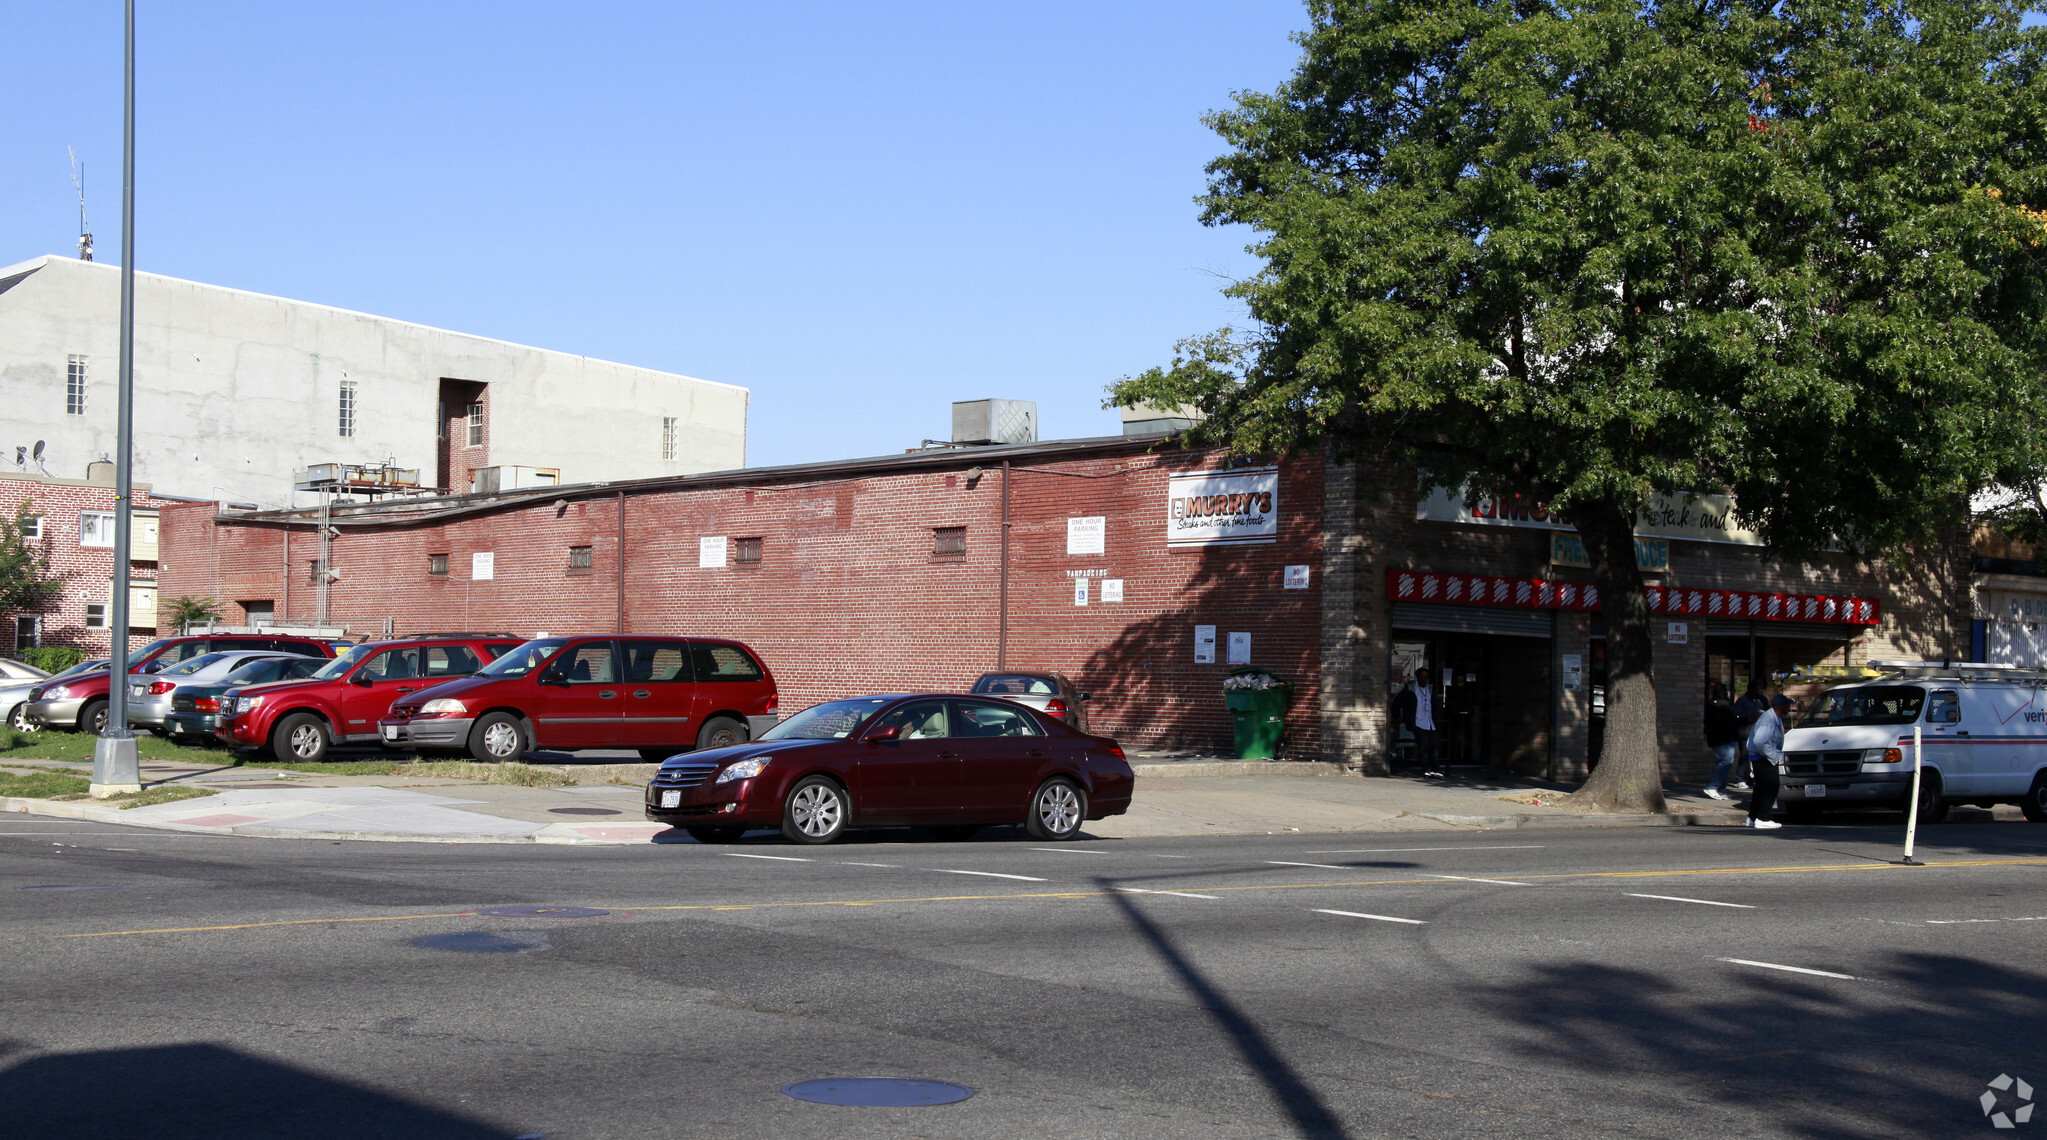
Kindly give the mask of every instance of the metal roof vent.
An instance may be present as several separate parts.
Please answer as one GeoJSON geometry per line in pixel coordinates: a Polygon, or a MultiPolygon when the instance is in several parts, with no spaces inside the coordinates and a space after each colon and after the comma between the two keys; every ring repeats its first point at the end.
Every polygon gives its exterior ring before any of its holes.
{"type": "Polygon", "coordinates": [[[1038,415],[1035,401],[999,399],[954,402],[953,410],[952,442],[956,444],[979,445],[1031,443],[1038,441],[1038,415]]]}

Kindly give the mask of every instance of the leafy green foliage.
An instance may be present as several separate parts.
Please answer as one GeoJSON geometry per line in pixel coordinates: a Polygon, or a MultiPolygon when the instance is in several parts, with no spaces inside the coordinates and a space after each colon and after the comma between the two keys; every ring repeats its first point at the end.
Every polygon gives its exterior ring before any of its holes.
{"type": "Polygon", "coordinates": [[[182,630],[190,625],[218,621],[222,615],[220,602],[216,599],[181,596],[159,602],[159,617],[169,629],[182,630]]]}
{"type": "Polygon", "coordinates": [[[0,516],[0,612],[39,610],[60,586],[60,580],[51,575],[49,563],[38,548],[39,543],[26,534],[33,518],[31,501],[23,500],[12,518],[0,516]]]}
{"type": "MultiPolygon", "coordinates": [[[[1926,0],[1889,6],[1766,0],[1313,0],[1298,71],[1274,94],[1247,93],[1209,121],[1233,149],[1211,165],[1204,220],[1255,228],[1262,271],[1230,288],[1254,324],[1184,341],[1174,363],[1115,385],[1112,403],[1193,404],[1208,417],[1195,437],[1249,452],[1284,452],[1327,441],[1339,455],[1404,459],[1437,486],[1532,495],[1573,520],[1585,536],[1616,634],[1615,695],[1648,669],[1647,616],[1627,546],[1636,509],[1656,490],[1735,493],[1744,517],[1780,553],[1839,543],[1871,551],[1899,547],[1962,521],[1970,493],[2026,474],[2046,363],[2042,216],[2029,207],[2047,204],[2043,32],[2021,26],[2040,0],[1926,0]]],[[[1639,782],[1653,777],[1654,711],[1619,737],[1639,782]]]]}
{"type": "Polygon", "coordinates": [[[33,667],[52,674],[59,673],[85,659],[86,651],[80,648],[65,646],[45,646],[20,649],[18,655],[20,660],[33,667]]]}

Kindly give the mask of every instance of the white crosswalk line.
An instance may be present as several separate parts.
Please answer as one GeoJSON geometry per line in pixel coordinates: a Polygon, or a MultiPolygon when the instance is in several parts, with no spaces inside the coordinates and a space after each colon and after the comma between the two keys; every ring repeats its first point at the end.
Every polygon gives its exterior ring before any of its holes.
{"type": "Polygon", "coordinates": [[[1219,901],[1220,897],[1216,896],[1189,892],[1157,889],[1146,889],[1123,887],[1114,887],[1113,890],[1126,893],[1154,894],[1175,895],[1173,896],[1219,901]]]}
{"type": "Polygon", "coordinates": [[[807,858],[765,855],[734,852],[723,852],[730,857],[736,857],[767,860],[804,862],[813,861],[807,858]]]}
{"type": "Polygon", "coordinates": [[[1068,847],[1066,848],[1031,848],[1027,850],[1056,853],[1071,854],[1106,855],[1112,854],[1110,852],[1068,847]]]}
{"type": "Polygon", "coordinates": [[[1843,980],[1863,980],[1851,975],[1827,971],[1759,961],[1721,957],[1716,960],[1733,964],[1737,964],[1800,974],[1825,977],[1843,980]]]}
{"type": "Polygon", "coordinates": [[[1733,908],[1748,909],[1757,909],[1753,905],[1745,904],[1739,904],[1674,896],[1629,893],[1627,897],[1632,897],[1733,908]]]}
{"type": "Polygon", "coordinates": [[[1441,874],[1430,874],[1423,876],[1429,878],[1501,885],[1531,886],[1531,884],[1523,882],[1441,874]]]}
{"type": "Polygon", "coordinates": [[[1425,920],[1420,920],[1358,912],[1315,908],[1313,912],[1332,915],[1366,919],[1403,924],[1420,925],[1428,924],[1425,920]]]}
{"type": "Polygon", "coordinates": [[[1034,882],[1041,882],[1050,881],[1045,878],[1021,875],[967,870],[939,869],[928,869],[938,873],[944,873],[998,878],[1034,882]]]}
{"type": "Polygon", "coordinates": [[[1313,863],[1269,860],[1265,863],[1272,865],[1279,865],[1341,870],[1355,870],[1353,868],[1336,865],[1313,863]]]}

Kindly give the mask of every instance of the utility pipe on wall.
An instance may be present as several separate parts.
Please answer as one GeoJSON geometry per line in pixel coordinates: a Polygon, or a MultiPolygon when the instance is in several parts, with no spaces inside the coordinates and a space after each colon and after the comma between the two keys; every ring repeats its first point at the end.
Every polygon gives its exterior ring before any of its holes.
{"type": "Polygon", "coordinates": [[[626,496],[621,490],[618,495],[617,542],[617,583],[616,587],[617,607],[615,632],[620,635],[625,634],[625,599],[626,535],[625,514],[626,496]]]}
{"type": "Polygon", "coordinates": [[[1010,484],[1012,471],[1011,460],[1004,459],[1002,472],[998,603],[998,641],[996,669],[1006,669],[1006,651],[1008,620],[1007,600],[1009,589],[1010,509],[1010,484]]]}

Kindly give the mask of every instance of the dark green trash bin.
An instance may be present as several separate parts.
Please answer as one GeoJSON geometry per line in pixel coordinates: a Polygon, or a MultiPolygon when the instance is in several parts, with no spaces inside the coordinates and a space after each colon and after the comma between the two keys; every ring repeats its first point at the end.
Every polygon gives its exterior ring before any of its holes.
{"type": "MultiPolygon", "coordinates": [[[[1290,700],[1291,685],[1281,682],[1272,687],[1259,689],[1225,688],[1226,707],[1231,711],[1237,756],[1246,759],[1268,759],[1277,757],[1285,734],[1285,717],[1290,700]]],[[[1234,670],[1231,677],[1270,675],[1267,671],[1253,666],[1234,670]]]]}

